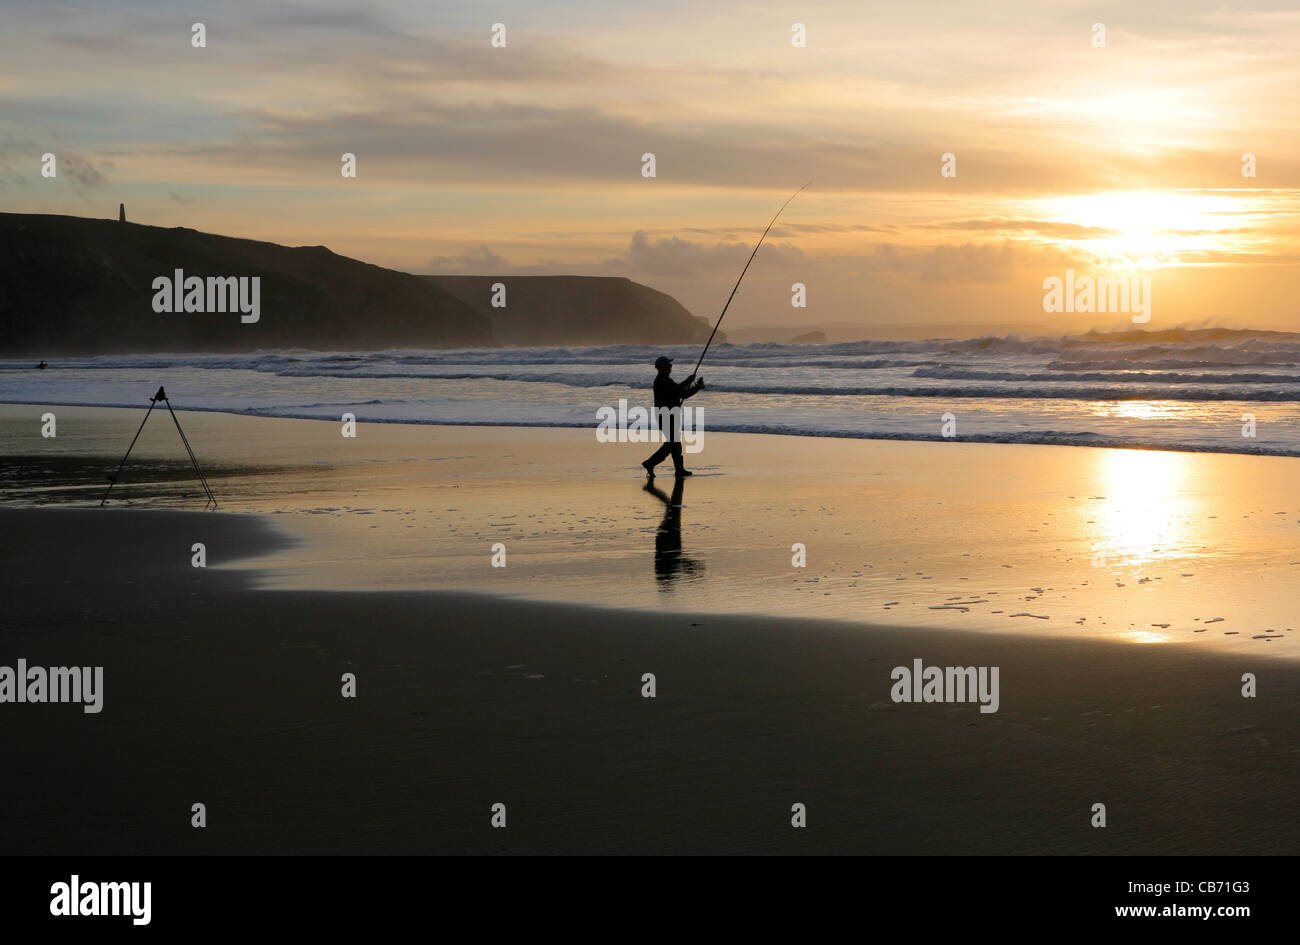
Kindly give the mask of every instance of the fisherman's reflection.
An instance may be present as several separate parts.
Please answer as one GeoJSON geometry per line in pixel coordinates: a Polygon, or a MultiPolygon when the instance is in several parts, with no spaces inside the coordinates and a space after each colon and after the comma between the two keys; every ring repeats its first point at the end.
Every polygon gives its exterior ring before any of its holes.
{"type": "Polygon", "coordinates": [[[676,477],[671,496],[654,486],[652,482],[647,482],[643,488],[665,504],[665,512],[656,534],[654,564],[656,577],[662,588],[666,590],[678,579],[684,576],[689,577],[704,570],[703,562],[682,553],[681,522],[681,510],[685,479],[676,477]]]}

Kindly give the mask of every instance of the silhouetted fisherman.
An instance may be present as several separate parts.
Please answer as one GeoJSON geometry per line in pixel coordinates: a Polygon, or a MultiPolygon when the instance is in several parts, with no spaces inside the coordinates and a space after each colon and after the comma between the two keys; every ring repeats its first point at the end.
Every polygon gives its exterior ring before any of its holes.
{"type": "Polygon", "coordinates": [[[651,457],[642,463],[650,479],[655,478],[654,468],[671,454],[677,477],[689,476],[693,474],[684,468],[681,421],[681,408],[682,402],[704,388],[704,382],[691,375],[683,382],[675,382],[671,376],[673,359],[661,355],[654,363],[658,373],[653,386],[655,415],[664,436],[664,443],[651,457]],[[665,430],[663,420],[667,421],[665,430]]]}

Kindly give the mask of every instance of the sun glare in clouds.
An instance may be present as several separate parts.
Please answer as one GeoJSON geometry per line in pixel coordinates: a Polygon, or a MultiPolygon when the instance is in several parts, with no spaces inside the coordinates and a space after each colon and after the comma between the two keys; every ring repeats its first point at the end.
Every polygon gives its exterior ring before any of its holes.
{"type": "Polygon", "coordinates": [[[1187,255],[1229,251],[1236,246],[1232,231],[1244,225],[1240,214],[1248,211],[1242,198],[1224,193],[1170,190],[1155,191],[1111,192],[1047,199],[1042,202],[1045,215],[1055,222],[1074,224],[1097,229],[1097,235],[1074,239],[1073,245],[1095,255],[1100,261],[1142,268],[1152,268],[1185,264],[1187,255]]]}

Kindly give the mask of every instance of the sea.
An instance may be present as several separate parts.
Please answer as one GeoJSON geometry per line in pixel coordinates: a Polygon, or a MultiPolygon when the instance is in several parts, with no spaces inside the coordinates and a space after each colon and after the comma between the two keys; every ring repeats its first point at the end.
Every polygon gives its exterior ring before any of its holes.
{"type": "MultiPolygon", "coordinates": [[[[714,344],[699,372],[708,389],[692,402],[705,431],[902,440],[940,440],[1300,455],[1300,333],[1221,328],[1179,329],[1032,337],[1015,335],[915,341],[871,340],[819,345],[714,344]]],[[[0,402],[58,405],[142,407],[161,385],[175,408],[275,417],[333,419],[351,412],[359,421],[427,424],[597,427],[604,408],[649,404],[656,356],[674,356],[679,380],[693,369],[699,347],[619,346],[510,349],[394,350],[361,353],[270,350],[236,354],[161,354],[55,358],[39,371],[32,359],[0,359],[0,402]]]]}

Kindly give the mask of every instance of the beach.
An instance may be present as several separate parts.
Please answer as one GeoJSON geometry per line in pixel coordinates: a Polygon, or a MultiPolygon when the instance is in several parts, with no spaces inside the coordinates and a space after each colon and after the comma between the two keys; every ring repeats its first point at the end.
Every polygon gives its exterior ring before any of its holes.
{"type": "MultiPolygon", "coordinates": [[[[224,512],[274,520],[287,541],[272,554],[236,564],[261,589],[462,590],[619,608],[813,617],[974,631],[1105,639],[1156,645],[1184,643],[1248,655],[1300,657],[1292,603],[1300,561],[1300,504],[1293,491],[1296,458],[956,442],[931,443],[708,433],[687,461],[697,474],[681,485],[662,475],[647,489],[639,463],[654,447],[635,443],[601,443],[590,429],[432,426],[358,421],[352,438],[341,423],[180,411],[186,431],[224,512]]],[[[0,405],[0,436],[10,449],[0,460],[0,480],[8,503],[96,508],[145,411],[31,405],[0,405]],[[57,415],[59,436],[42,438],[40,416],[57,415]]],[[[204,494],[166,413],[147,422],[108,507],[202,509],[204,494]]]]}
{"type": "Polygon", "coordinates": [[[1296,459],[963,443],[898,443],[712,433],[676,503],[670,478],[648,493],[634,474],[640,445],[595,443],[591,431],[360,423],[355,439],[340,436],[340,423],[179,412],[222,508],[206,513],[169,417],[152,418],[106,509],[95,507],[143,412],[29,405],[2,407],[6,599],[0,665],[103,666],[103,711],[90,715],[74,705],[1,705],[0,748],[14,773],[0,790],[0,842],[8,853],[591,853],[1262,854],[1294,851],[1300,668],[1288,623],[1296,506],[1286,493],[1296,459]],[[923,664],[999,668],[998,711],[971,702],[894,702],[892,671],[923,664]],[[40,415],[57,412],[59,437],[40,437],[40,415]],[[207,827],[191,827],[193,804],[206,804],[207,827]],[[492,828],[493,804],[505,804],[507,827],[492,828]],[[204,543],[207,567],[192,567],[193,543],[204,543]],[[791,826],[794,804],[806,805],[807,827],[791,826]],[[1254,674],[1259,694],[1243,698],[1244,673],[1254,674]],[[496,543],[506,546],[506,567],[492,567],[496,543]],[[355,675],[355,698],[342,696],[346,673],[355,675]]]}

